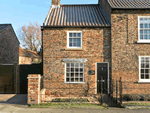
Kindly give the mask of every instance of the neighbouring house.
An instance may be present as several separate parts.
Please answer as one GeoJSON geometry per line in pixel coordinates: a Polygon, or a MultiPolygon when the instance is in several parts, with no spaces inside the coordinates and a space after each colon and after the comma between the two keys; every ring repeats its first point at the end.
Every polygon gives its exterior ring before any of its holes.
{"type": "Polygon", "coordinates": [[[22,49],[20,46],[19,48],[19,64],[27,64],[40,63],[41,61],[41,56],[40,56],[34,51],[33,51],[26,49],[22,49]]]}
{"type": "Polygon", "coordinates": [[[18,39],[11,24],[0,24],[0,64],[11,64],[18,63],[19,55],[19,44],[20,44],[18,39]]]}
{"type": "Polygon", "coordinates": [[[150,87],[150,29],[150,4],[148,0],[99,0],[97,4],[60,5],[60,0],[52,0],[52,5],[49,11],[44,23],[42,27],[43,38],[43,70],[45,94],[46,94],[52,97],[57,96],[63,97],[72,96],[84,96],[96,94],[101,91],[101,86],[98,81],[104,80],[106,84],[102,87],[103,91],[109,93],[110,79],[119,80],[120,77],[122,77],[122,81],[134,82],[125,86],[130,88],[127,92],[131,94],[138,92],[141,93],[148,93],[150,90],[144,90],[144,88],[150,87]],[[136,90],[136,88],[140,83],[140,88],[136,90]]]}

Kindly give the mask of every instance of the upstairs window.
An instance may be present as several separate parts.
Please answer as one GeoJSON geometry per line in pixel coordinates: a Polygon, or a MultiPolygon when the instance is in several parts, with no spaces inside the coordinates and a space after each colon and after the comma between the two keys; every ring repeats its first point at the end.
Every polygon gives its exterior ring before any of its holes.
{"type": "Polygon", "coordinates": [[[67,39],[67,48],[78,48],[76,49],[80,48],[78,49],[82,48],[82,31],[68,31],[67,36],[68,34],[67,39]]]}
{"type": "Polygon", "coordinates": [[[139,24],[138,26],[139,30],[138,28],[139,32],[138,30],[139,34],[139,41],[137,42],[141,42],[148,43],[150,42],[150,16],[139,16],[139,18],[138,22],[139,24]]]}

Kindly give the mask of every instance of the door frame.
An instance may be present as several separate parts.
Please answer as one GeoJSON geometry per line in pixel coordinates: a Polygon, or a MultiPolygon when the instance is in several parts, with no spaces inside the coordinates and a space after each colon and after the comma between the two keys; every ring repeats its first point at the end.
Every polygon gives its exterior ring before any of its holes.
{"type": "Polygon", "coordinates": [[[95,65],[96,65],[95,68],[96,66],[95,73],[96,73],[95,80],[95,88],[96,86],[95,94],[97,94],[97,64],[100,63],[107,63],[108,65],[107,72],[108,70],[108,75],[107,78],[108,76],[107,81],[108,88],[107,86],[108,90],[108,95],[109,93],[109,62],[96,62],[95,65]]]}

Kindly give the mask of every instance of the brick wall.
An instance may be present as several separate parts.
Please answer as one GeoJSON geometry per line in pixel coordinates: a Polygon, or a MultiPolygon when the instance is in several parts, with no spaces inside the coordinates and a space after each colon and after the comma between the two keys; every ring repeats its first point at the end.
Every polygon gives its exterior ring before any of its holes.
{"type": "Polygon", "coordinates": [[[11,25],[10,26],[1,32],[0,33],[0,64],[11,64],[18,63],[19,57],[19,42],[11,25]]]}
{"type": "Polygon", "coordinates": [[[83,96],[85,91],[87,87],[87,82],[90,81],[90,87],[89,94],[94,94],[96,90],[96,86],[95,81],[96,74],[94,75],[88,75],[88,71],[91,70],[95,70],[96,72],[96,62],[109,62],[110,64],[110,28],[44,28],[43,35],[43,54],[44,82],[44,88],[46,89],[45,94],[48,96],[59,96],[63,97],[70,96],[83,96]],[[65,69],[65,63],[61,60],[65,58],[74,59],[74,58],[78,59],[79,58],[87,58],[87,62],[84,63],[85,67],[83,68],[85,69],[84,73],[85,79],[84,78],[85,83],[79,84],[68,84],[64,83],[65,69]],[[77,51],[76,49],[75,51],[71,50],[66,50],[67,46],[67,32],[68,30],[73,31],[82,31],[83,33],[83,49],[77,51]]]}
{"type": "Polygon", "coordinates": [[[28,104],[39,104],[40,102],[40,85],[41,79],[40,81],[41,77],[41,76],[37,74],[29,74],[28,77],[28,104]]]}
{"type": "Polygon", "coordinates": [[[128,93],[132,93],[141,92],[143,93],[149,90],[145,89],[147,90],[145,91],[140,88],[146,88],[150,86],[150,84],[140,84],[138,83],[139,79],[139,56],[150,56],[150,44],[139,44],[137,43],[138,39],[138,16],[150,16],[150,10],[113,10],[112,14],[111,15],[111,33],[112,55],[112,77],[115,79],[119,79],[119,77],[122,77],[122,81],[129,81],[134,83],[132,84],[125,85],[123,86],[130,88],[134,88],[130,91],[128,91],[128,93]],[[139,90],[132,90],[136,88],[139,88],[139,90]]]}

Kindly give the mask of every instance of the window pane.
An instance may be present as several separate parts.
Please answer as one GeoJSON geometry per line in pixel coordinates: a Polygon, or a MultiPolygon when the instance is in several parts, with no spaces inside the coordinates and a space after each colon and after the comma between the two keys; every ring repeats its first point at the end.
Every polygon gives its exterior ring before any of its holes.
{"type": "Polygon", "coordinates": [[[144,30],[144,34],[147,34],[147,31],[149,30],[144,30]]]}
{"type": "Polygon", "coordinates": [[[78,82],[78,78],[75,78],[75,82],[78,82]]]}
{"type": "Polygon", "coordinates": [[[144,24],[144,28],[148,28],[148,24],[144,24]]]}
{"type": "Polygon", "coordinates": [[[78,77],[79,73],[75,73],[75,77],[78,77]]]}
{"type": "Polygon", "coordinates": [[[75,67],[79,67],[79,63],[75,63],[75,67]]]}
{"type": "Polygon", "coordinates": [[[76,37],[76,33],[73,33],[73,37],[76,37]]]}
{"type": "Polygon", "coordinates": [[[71,78],[71,82],[74,82],[74,78],[71,78]]]}
{"type": "Polygon", "coordinates": [[[140,35],[140,39],[143,39],[143,35],[140,35]]]}
{"type": "Polygon", "coordinates": [[[74,68],[71,68],[71,72],[74,72],[74,68]]]}
{"type": "Polygon", "coordinates": [[[69,77],[69,73],[67,73],[66,75],[67,79],[69,77]]]}
{"type": "Polygon", "coordinates": [[[77,68],[75,68],[75,72],[79,72],[79,69],[77,68]]]}
{"type": "Polygon", "coordinates": [[[77,44],[75,43],[73,43],[73,46],[77,46],[77,44]]]}
{"type": "Polygon", "coordinates": [[[147,35],[144,35],[144,39],[147,39],[147,35]]]}
{"type": "Polygon", "coordinates": [[[70,63],[65,64],[68,66],[66,67],[70,67],[70,63]]]}
{"type": "Polygon", "coordinates": [[[148,21],[148,19],[146,18],[144,18],[144,22],[147,23],[148,21]]]}
{"type": "Polygon", "coordinates": [[[144,73],[144,69],[141,69],[141,73],[144,73]]]}
{"type": "Polygon", "coordinates": [[[77,41],[77,47],[80,47],[81,46],[81,42],[79,41],[82,40],[78,38],[77,41]]]}
{"type": "Polygon", "coordinates": [[[83,67],[83,63],[80,63],[80,67],[83,67]]]}
{"type": "Polygon", "coordinates": [[[69,46],[72,47],[72,43],[69,43],[69,46]]]}
{"type": "Polygon", "coordinates": [[[144,59],[147,61],[145,62],[149,62],[149,58],[144,59]]]}
{"type": "Polygon", "coordinates": [[[143,30],[140,30],[140,34],[143,34],[143,30]]]}
{"type": "Polygon", "coordinates": [[[144,63],[141,63],[141,68],[144,68],[144,63]]]}
{"type": "Polygon", "coordinates": [[[83,72],[83,68],[80,68],[80,72],[83,72]]]}
{"type": "Polygon", "coordinates": [[[150,39],[150,35],[149,34],[148,39],[150,39]]]}
{"type": "Polygon", "coordinates": [[[77,39],[75,38],[73,38],[73,43],[76,43],[77,39]]]}
{"type": "Polygon", "coordinates": [[[71,77],[74,77],[74,73],[71,73],[71,77]]]}
{"type": "Polygon", "coordinates": [[[68,68],[67,67],[66,72],[70,72],[70,68],[68,68]]]}
{"type": "Polygon", "coordinates": [[[72,43],[72,38],[69,38],[69,43],[72,43]]]}
{"type": "Polygon", "coordinates": [[[69,82],[69,78],[66,78],[66,82],[69,82]]]}
{"type": "Polygon", "coordinates": [[[77,37],[81,37],[81,33],[77,33],[77,37]]]}
{"type": "Polygon", "coordinates": [[[143,24],[140,24],[140,28],[143,28],[143,24]]]}
{"type": "Polygon", "coordinates": [[[141,74],[141,79],[144,79],[144,74],[141,74]]]}
{"type": "Polygon", "coordinates": [[[145,74],[145,79],[149,79],[149,74],[145,74]]]}
{"type": "Polygon", "coordinates": [[[80,78],[83,78],[83,73],[80,73],[80,78]]]}
{"type": "Polygon", "coordinates": [[[141,61],[142,62],[144,62],[144,58],[142,56],[141,61]]]}
{"type": "Polygon", "coordinates": [[[74,67],[74,63],[71,63],[71,67],[74,67]]]}
{"type": "Polygon", "coordinates": [[[83,82],[83,78],[80,78],[80,82],[83,82]]]}
{"type": "Polygon", "coordinates": [[[150,25],[149,23],[149,27],[150,29],[150,25]]]}
{"type": "Polygon", "coordinates": [[[140,22],[143,22],[143,18],[140,18],[140,22]]]}
{"type": "Polygon", "coordinates": [[[72,33],[69,33],[69,37],[72,37],[72,33]]]}
{"type": "Polygon", "coordinates": [[[146,63],[146,68],[149,68],[149,63],[146,63]]]}

